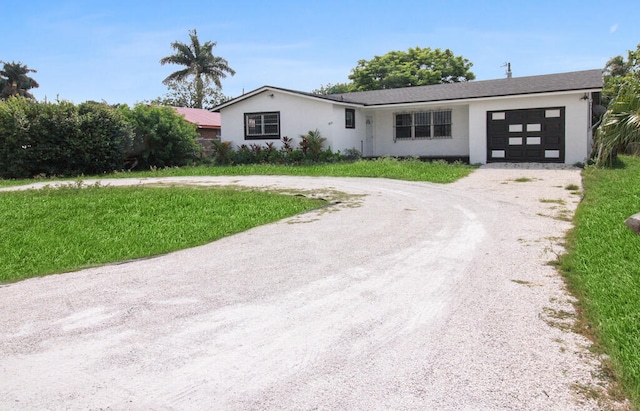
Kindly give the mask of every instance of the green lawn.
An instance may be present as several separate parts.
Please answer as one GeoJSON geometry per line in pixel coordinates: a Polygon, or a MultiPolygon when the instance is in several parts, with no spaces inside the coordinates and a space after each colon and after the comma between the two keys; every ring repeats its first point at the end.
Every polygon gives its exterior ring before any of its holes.
{"type": "Polygon", "coordinates": [[[0,283],[14,281],[30,277],[73,270],[89,266],[154,255],[204,244],[226,236],[287,217],[326,204],[323,200],[271,193],[225,189],[179,188],[143,188],[139,187],[117,188],[91,186],[86,188],[73,187],[0,193],[0,264],[0,283]]]}
{"type": "MultiPolygon", "coordinates": [[[[440,161],[432,162],[426,162],[415,159],[399,160],[392,158],[383,158],[375,160],[363,160],[352,162],[300,166],[264,164],[231,166],[205,166],[159,169],[155,170],[128,172],[122,172],[90,177],[94,178],[152,177],[187,176],[216,176],[239,175],[282,175],[305,176],[358,177],[371,177],[397,179],[413,181],[425,181],[437,183],[450,183],[471,173],[476,168],[463,164],[448,164],[440,161]]],[[[24,184],[28,184],[34,180],[0,180],[0,187],[24,184]]],[[[44,180],[37,181],[53,181],[58,179],[44,180]]]]}
{"type": "Polygon", "coordinates": [[[640,211],[640,158],[622,157],[616,169],[604,169],[586,168],[583,173],[585,196],[576,213],[574,229],[569,237],[569,254],[563,258],[562,265],[571,289],[579,299],[581,308],[588,321],[597,341],[611,358],[611,364],[636,405],[640,406],[640,236],[635,234],[624,225],[623,220],[640,211]]]}
{"type": "Polygon", "coordinates": [[[354,177],[363,177],[386,178],[413,181],[424,181],[438,183],[450,183],[468,175],[473,171],[475,167],[459,163],[451,164],[442,161],[430,162],[421,161],[416,159],[399,160],[394,158],[382,158],[375,160],[362,160],[354,162],[335,163],[301,166],[265,164],[230,166],[178,168],[115,174],[115,178],[125,175],[140,177],[187,176],[249,175],[282,175],[305,176],[354,177]]]}
{"type": "MultiPolygon", "coordinates": [[[[154,255],[203,244],[256,226],[274,221],[319,206],[319,200],[273,194],[232,190],[185,188],[112,188],[92,186],[79,189],[79,184],[65,188],[0,193],[0,273],[0,283],[106,263],[154,255]]],[[[243,175],[293,175],[326,176],[378,177],[446,183],[468,175],[475,168],[461,164],[431,163],[412,160],[381,159],[372,161],[307,166],[257,165],[226,167],[201,167],[174,168],[98,176],[103,178],[134,177],[243,175]]],[[[20,185],[39,180],[0,180],[0,186],[20,185]]]]}

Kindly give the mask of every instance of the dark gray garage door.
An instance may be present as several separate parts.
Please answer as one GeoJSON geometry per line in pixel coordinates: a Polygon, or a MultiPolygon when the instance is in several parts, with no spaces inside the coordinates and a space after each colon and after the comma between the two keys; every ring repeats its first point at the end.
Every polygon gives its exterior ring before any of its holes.
{"type": "Polygon", "coordinates": [[[565,155],[565,107],[553,107],[548,108],[496,111],[487,112],[487,162],[556,162],[563,163],[565,155]]]}

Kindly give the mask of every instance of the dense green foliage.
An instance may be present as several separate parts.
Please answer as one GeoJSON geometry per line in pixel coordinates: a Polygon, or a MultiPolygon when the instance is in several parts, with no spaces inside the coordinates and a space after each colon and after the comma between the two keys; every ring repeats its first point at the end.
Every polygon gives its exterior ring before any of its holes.
{"type": "Polygon", "coordinates": [[[604,71],[605,75],[604,79],[603,100],[609,103],[608,108],[602,119],[601,124],[595,135],[594,151],[593,156],[597,166],[609,166],[613,165],[619,152],[624,152],[630,143],[640,143],[640,44],[635,51],[628,51],[628,59],[626,60],[621,56],[613,57],[608,61],[604,71]]]}
{"type": "Polygon", "coordinates": [[[312,90],[311,93],[319,95],[326,95],[346,93],[353,91],[352,84],[350,83],[335,83],[337,84],[328,83],[328,84],[320,86],[320,88],[312,90]]]}
{"type": "Polygon", "coordinates": [[[474,73],[470,70],[473,65],[469,60],[461,56],[455,56],[451,50],[446,50],[416,47],[410,48],[406,51],[391,51],[381,56],[375,56],[370,60],[360,59],[349,76],[350,82],[346,83],[327,84],[311,92],[315,94],[322,95],[337,94],[360,91],[376,90],[467,81],[476,79],[474,73]]]}
{"type": "Polygon", "coordinates": [[[617,95],[610,103],[608,109],[604,115],[600,126],[596,133],[595,144],[595,161],[597,166],[609,166],[613,165],[616,159],[617,153],[624,151],[630,143],[640,142],[640,81],[629,79],[627,82],[621,85],[617,95]]]}
{"type": "Polygon", "coordinates": [[[162,83],[169,84],[176,81],[181,82],[192,76],[195,82],[195,97],[194,108],[202,108],[204,99],[205,81],[213,82],[220,90],[222,86],[220,79],[225,78],[227,74],[234,75],[235,71],[229,66],[227,60],[213,54],[213,49],[216,45],[216,42],[208,41],[202,44],[200,42],[197,35],[197,31],[195,29],[189,32],[190,44],[176,41],[170,44],[175,53],[160,60],[160,64],[177,64],[185,67],[185,68],[170,74],[162,83]]]}
{"type": "Polygon", "coordinates": [[[27,75],[30,73],[35,73],[36,71],[19,62],[0,62],[4,64],[3,68],[0,71],[0,100],[8,98],[12,96],[21,96],[33,99],[33,95],[29,91],[30,89],[39,87],[39,84],[32,78],[27,75]]]}
{"type": "Polygon", "coordinates": [[[188,122],[172,108],[168,107],[149,106],[144,104],[138,104],[131,108],[124,104],[117,109],[133,128],[135,136],[134,144],[129,156],[134,156],[138,162],[136,166],[139,169],[147,169],[151,167],[161,167],[184,166],[196,159],[200,148],[196,141],[197,135],[196,126],[188,122]]]}
{"type": "Polygon", "coordinates": [[[77,185],[69,188],[0,193],[0,262],[0,283],[41,275],[79,269],[83,267],[160,254],[207,243],[222,237],[243,231],[255,226],[272,222],[323,205],[325,201],[297,196],[235,190],[186,188],[113,188],[94,186],[82,188],[77,185]]]}
{"type": "Polygon", "coordinates": [[[361,157],[360,152],[354,149],[346,150],[345,153],[334,152],[329,148],[324,148],[326,139],[322,136],[320,130],[310,130],[306,135],[301,135],[299,143],[286,136],[281,137],[282,144],[278,149],[272,141],[263,145],[255,143],[249,145],[243,144],[234,148],[230,142],[212,142],[213,161],[218,165],[267,164],[290,164],[294,165],[318,163],[330,163],[344,161],[352,161],[361,157]]]}
{"type": "Polygon", "coordinates": [[[85,174],[98,174],[121,169],[125,156],[131,145],[133,135],[130,128],[123,117],[106,105],[95,103],[86,103],[76,106],[67,102],[52,103],[35,101],[21,97],[13,97],[0,103],[0,178],[26,178],[41,175],[58,175],[71,176],[85,174]]]}
{"type": "Polygon", "coordinates": [[[198,102],[197,87],[197,81],[182,81],[172,80],[166,83],[168,89],[168,93],[161,97],[149,101],[149,104],[158,106],[183,107],[197,108],[198,104],[202,104],[202,108],[209,110],[231,99],[230,97],[223,94],[221,88],[217,87],[212,87],[209,81],[203,78],[202,101],[198,102]]]}
{"type": "Polygon", "coordinates": [[[610,356],[613,366],[636,405],[640,405],[640,237],[627,228],[623,223],[626,218],[640,211],[640,158],[621,156],[616,168],[612,169],[586,168],[583,173],[585,196],[576,213],[574,229],[569,237],[569,254],[563,258],[562,267],[576,296],[580,299],[580,303],[606,353],[610,356]]]}
{"type": "Polygon", "coordinates": [[[472,63],[461,56],[455,56],[451,50],[447,50],[415,47],[405,51],[392,51],[382,56],[375,56],[370,60],[359,60],[357,65],[349,76],[352,81],[352,91],[359,91],[374,90],[457,82],[473,80],[475,76],[470,70],[472,63]]]}
{"type": "Polygon", "coordinates": [[[640,75],[640,45],[638,45],[636,50],[628,50],[627,55],[627,59],[620,55],[613,57],[607,61],[604,70],[604,80],[603,97],[606,103],[616,97],[622,85],[626,83],[630,80],[637,80],[640,75]]]}
{"type": "Polygon", "coordinates": [[[148,106],[140,103],[132,109],[125,105],[115,108],[101,103],[89,102],[78,105],[63,101],[54,103],[38,102],[21,97],[13,97],[0,103],[0,178],[28,178],[38,176],[66,176],[93,175],[122,170],[126,165],[126,160],[135,158],[137,167],[166,167],[187,165],[196,158],[200,147],[196,141],[197,134],[195,126],[188,122],[171,108],[148,106]]]}

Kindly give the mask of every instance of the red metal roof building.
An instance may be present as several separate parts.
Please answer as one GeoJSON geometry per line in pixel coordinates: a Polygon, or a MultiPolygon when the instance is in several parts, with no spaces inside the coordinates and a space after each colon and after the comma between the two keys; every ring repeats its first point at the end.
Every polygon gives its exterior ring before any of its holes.
{"type": "Polygon", "coordinates": [[[184,116],[187,121],[197,125],[197,132],[201,135],[197,140],[203,147],[206,154],[210,154],[211,146],[211,140],[220,140],[221,130],[221,118],[220,113],[215,113],[204,109],[181,107],[173,107],[178,113],[184,116]]]}

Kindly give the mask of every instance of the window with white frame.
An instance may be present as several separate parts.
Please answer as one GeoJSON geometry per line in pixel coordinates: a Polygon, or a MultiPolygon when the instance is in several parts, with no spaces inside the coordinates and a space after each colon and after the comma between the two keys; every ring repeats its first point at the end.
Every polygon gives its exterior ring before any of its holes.
{"type": "Polygon", "coordinates": [[[413,128],[413,115],[406,113],[399,113],[395,115],[395,139],[411,139],[413,134],[412,132],[413,128]]]}
{"type": "Polygon", "coordinates": [[[452,123],[451,118],[451,110],[447,110],[443,111],[436,111],[432,112],[433,120],[433,129],[432,138],[436,139],[443,138],[451,138],[452,136],[451,127],[452,123]]]}
{"type": "Polygon", "coordinates": [[[280,112],[263,112],[261,113],[244,113],[245,127],[245,140],[256,139],[280,139],[280,112]]]}
{"type": "Polygon", "coordinates": [[[394,140],[431,139],[441,139],[452,138],[451,128],[452,124],[451,115],[451,110],[442,110],[438,111],[426,111],[406,113],[394,113],[395,120],[394,135],[394,140]]]}

